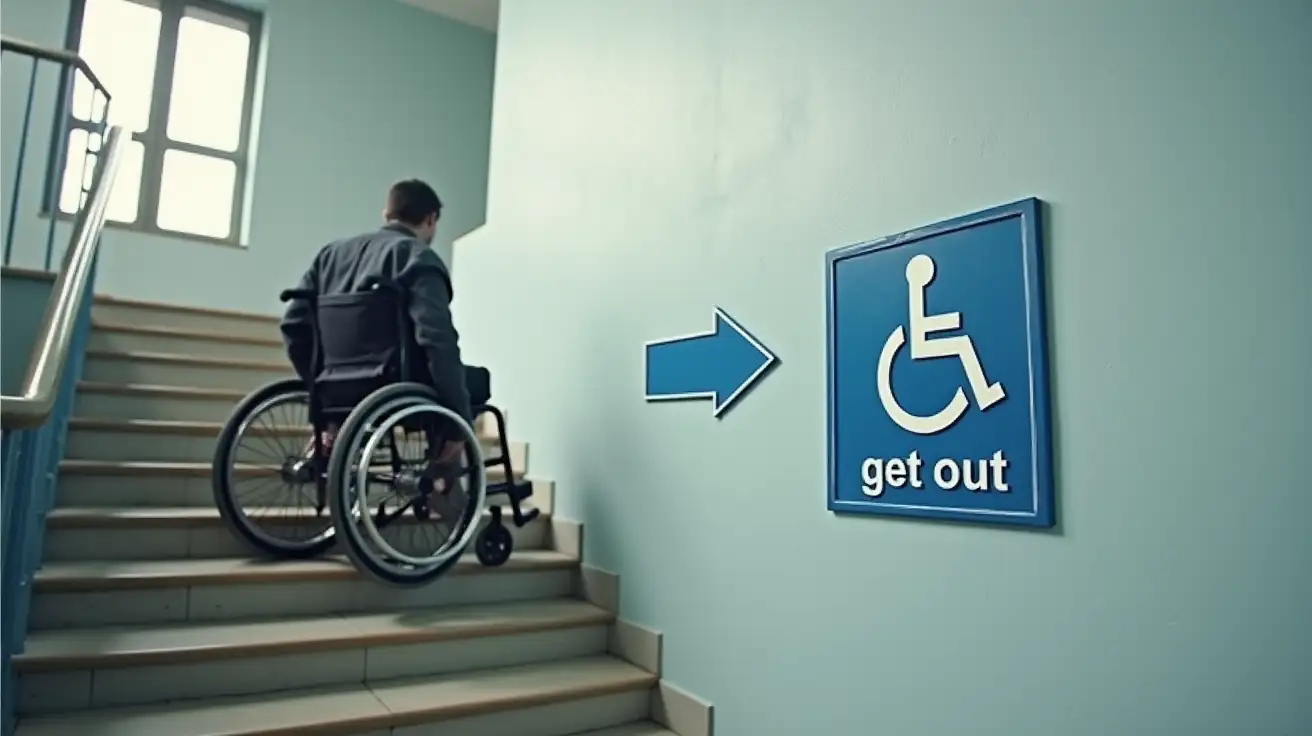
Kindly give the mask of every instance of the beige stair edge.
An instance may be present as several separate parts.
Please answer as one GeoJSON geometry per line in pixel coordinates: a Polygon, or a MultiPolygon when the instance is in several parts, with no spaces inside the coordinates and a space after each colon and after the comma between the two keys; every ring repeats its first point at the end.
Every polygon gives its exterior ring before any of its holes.
{"type": "MultiPolygon", "coordinates": [[[[226,527],[217,509],[206,506],[144,506],[108,507],[57,507],[46,513],[46,526],[47,530],[110,529],[166,529],[226,527]]],[[[300,518],[275,519],[267,519],[268,523],[304,523],[306,519],[300,518]]],[[[545,509],[540,509],[540,518],[545,523],[551,523],[551,513],[545,509]]],[[[531,498],[524,505],[525,510],[535,508],[531,498]]],[[[484,509],[483,516],[491,516],[491,509],[484,509]]],[[[297,507],[285,507],[290,511],[297,507]]]]}
{"type": "MultiPolygon", "coordinates": [[[[333,555],[311,560],[269,560],[257,558],[187,558],[163,560],[146,560],[53,562],[43,565],[34,576],[32,586],[33,594],[155,589],[200,585],[234,585],[256,583],[365,580],[364,576],[344,556],[333,555]]],[[[446,575],[501,574],[546,571],[577,568],[580,562],[577,556],[553,550],[517,550],[501,567],[486,568],[471,554],[464,555],[446,575]]]]}
{"type": "MultiPolygon", "coordinates": [[[[110,417],[90,417],[77,416],[69,418],[68,431],[92,431],[131,434],[159,434],[217,437],[222,431],[224,424],[220,422],[185,420],[141,419],[110,417]]],[[[254,432],[262,436],[274,435],[281,436],[303,436],[309,434],[309,427],[283,427],[280,431],[275,431],[271,428],[254,432]]]]}
{"type": "MultiPolygon", "coordinates": [[[[65,459],[59,463],[59,472],[64,475],[75,476],[193,478],[212,476],[212,464],[203,462],[186,462],[114,461],[75,459],[65,459]]],[[[278,475],[279,467],[272,465],[252,465],[242,464],[233,466],[233,474],[238,477],[272,477],[278,475]]],[[[504,469],[498,465],[486,469],[487,482],[497,483],[506,481],[504,469]]],[[[528,479],[521,470],[516,469],[515,481],[522,481],[528,479]]]]}
{"type": "Polygon", "coordinates": [[[132,384],[82,380],[77,384],[77,392],[123,395],[130,396],[150,395],[163,397],[238,402],[249,393],[241,390],[149,384],[132,384]]]}
{"type": "MultiPolygon", "coordinates": [[[[144,434],[165,433],[172,435],[210,436],[217,437],[222,431],[223,423],[189,420],[131,419],[131,418],[74,416],[70,418],[68,427],[69,431],[95,431],[144,434]]],[[[479,420],[480,438],[486,441],[497,441],[497,435],[490,433],[495,423],[479,420]]],[[[307,433],[308,429],[299,428],[289,429],[285,432],[276,433],[282,436],[299,436],[307,433]]]]}
{"type": "Polygon", "coordinates": [[[175,338],[210,342],[281,347],[285,344],[281,339],[236,335],[230,333],[204,329],[136,325],[92,317],[92,330],[106,332],[175,338]]]}
{"type": "Polygon", "coordinates": [[[516,602],[453,606],[405,614],[410,617],[432,615],[432,619],[411,627],[393,622],[398,612],[335,614],[249,621],[196,622],[38,631],[28,634],[24,652],[13,659],[15,673],[24,674],[78,670],[170,665],[266,656],[419,643],[429,643],[540,632],[614,624],[615,613],[580,599],[557,598],[516,602]],[[253,640],[247,629],[251,624],[277,627],[275,635],[253,640]]]}
{"type": "Polygon", "coordinates": [[[172,736],[197,736],[221,732],[226,736],[333,736],[425,724],[631,692],[648,691],[658,683],[655,675],[611,656],[599,656],[429,677],[375,682],[347,687],[273,692],[251,697],[179,701],[159,706],[84,711],[76,714],[39,717],[19,721],[16,736],[38,736],[80,733],[89,723],[131,725],[137,733],[164,733],[164,726],[172,736]]]}
{"type": "Polygon", "coordinates": [[[247,370],[270,371],[280,371],[287,372],[289,378],[294,376],[290,362],[263,361],[147,351],[125,350],[88,349],[85,353],[86,359],[126,361],[247,370]]]}
{"type": "MultiPolygon", "coordinates": [[[[239,390],[148,384],[132,384],[92,381],[80,381],[77,386],[77,392],[123,395],[152,396],[201,400],[228,401],[235,404],[247,396],[249,392],[239,390]]],[[[495,437],[494,428],[496,423],[490,413],[484,413],[478,417],[475,423],[480,436],[495,437]]],[[[502,409],[502,414],[508,425],[510,420],[510,412],[502,409]]],[[[96,418],[98,422],[108,420],[96,418]]],[[[168,420],[156,420],[162,423],[168,420]]]]}
{"type": "Polygon", "coordinates": [[[644,722],[632,723],[583,733],[576,736],[680,736],[674,732],[653,721],[642,721],[644,722]]]}
{"type": "Polygon", "coordinates": [[[273,314],[263,314],[234,310],[162,303],[104,294],[96,294],[94,303],[155,311],[172,312],[268,323],[275,326],[280,322],[281,316],[273,314]]]}

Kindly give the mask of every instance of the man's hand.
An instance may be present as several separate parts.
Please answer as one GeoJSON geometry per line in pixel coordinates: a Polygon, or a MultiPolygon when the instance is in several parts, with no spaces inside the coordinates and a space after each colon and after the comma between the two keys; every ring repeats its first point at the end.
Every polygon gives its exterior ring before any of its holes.
{"type": "Polygon", "coordinates": [[[454,462],[463,453],[464,447],[464,443],[459,441],[449,441],[444,444],[441,452],[438,457],[436,462],[443,464],[454,462]]]}

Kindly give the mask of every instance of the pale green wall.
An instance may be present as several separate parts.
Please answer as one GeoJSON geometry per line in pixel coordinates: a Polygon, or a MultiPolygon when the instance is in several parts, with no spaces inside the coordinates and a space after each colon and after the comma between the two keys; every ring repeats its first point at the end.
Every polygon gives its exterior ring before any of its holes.
{"type": "Polygon", "coordinates": [[[1274,736],[1312,733],[1312,488],[1303,462],[1312,446],[1312,289],[1312,4],[1304,0],[988,0],[505,0],[502,5],[488,226],[458,243],[457,315],[470,359],[488,364],[516,435],[533,443],[533,473],[558,479],[562,514],[584,521],[587,560],[622,573],[622,614],[664,631],[667,677],[718,706],[718,736],[1274,736]],[[1053,360],[1061,525],[1059,535],[890,520],[836,518],[825,511],[824,250],[1033,195],[1049,200],[1053,360]],[[711,327],[711,306],[720,304],[780,355],[783,365],[718,423],[707,404],[643,404],[641,342],[711,327]]]}
{"type": "MultiPolygon", "coordinates": [[[[266,61],[248,250],[112,230],[106,233],[97,284],[98,292],[181,303],[264,311],[278,311],[277,292],[296,281],[318,248],[331,239],[377,226],[388,184],[415,175],[431,182],[447,204],[437,249],[449,257],[449,242],[484,222],[495,36],[392,0],[269,0],[244,4],[265,5],[266,61]]],[[[44,256],[46,221],[36,219],[51,116],[55,72],[48,70],[36,117],[35,153],[28,161],[15,265],[39,266],[44,256]]],[[[4,34],[43,44],[63,46],[69,0],[2,0],[4,34]]],[[[6,53],[0,121],[3,125],[1,185],[6,193],[11,185],[29,69],[26,61],[12,63],[6,53]]],[[[61,249],[67,236],[55,239],[61,249]]]]}
{"type": "Polygon", "coordinates": [[[17,395],[22,389],[33,347],[36,341],[41,318],[47,306],[53,281],[6,274],[0,282],[0,387],[6,395],[17,395]]]}

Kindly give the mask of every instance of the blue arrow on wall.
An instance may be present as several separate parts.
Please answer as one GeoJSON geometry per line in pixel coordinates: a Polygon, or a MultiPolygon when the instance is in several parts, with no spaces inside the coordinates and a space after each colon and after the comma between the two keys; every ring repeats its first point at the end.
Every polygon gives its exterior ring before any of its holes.
{"type": "Polygon", "coordinates": [[[713,400],[713,416],[719,417],[751,388],[765,373],[779,362],[777,357],[717,306],[714,310],[714,328],[707,332],[648,342],[645,346],[645,397],[647,401],[709,399],[713,400]]]}

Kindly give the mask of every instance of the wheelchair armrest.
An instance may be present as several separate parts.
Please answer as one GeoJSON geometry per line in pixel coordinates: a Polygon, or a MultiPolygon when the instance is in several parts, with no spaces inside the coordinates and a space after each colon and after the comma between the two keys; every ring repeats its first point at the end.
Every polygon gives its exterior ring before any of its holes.
{"type": "Polygon", "coordinates": [[[312,289],[285,289],[280,294],[280,301],[285,302],[296,300],[314,300],[317,295],[316,291],[312,289]]]}

